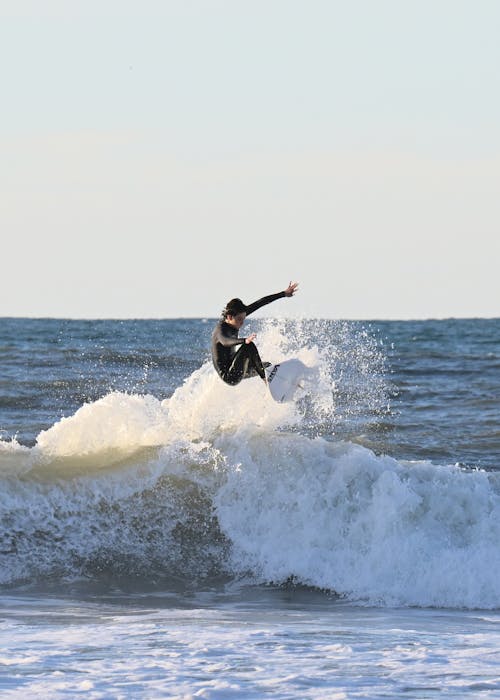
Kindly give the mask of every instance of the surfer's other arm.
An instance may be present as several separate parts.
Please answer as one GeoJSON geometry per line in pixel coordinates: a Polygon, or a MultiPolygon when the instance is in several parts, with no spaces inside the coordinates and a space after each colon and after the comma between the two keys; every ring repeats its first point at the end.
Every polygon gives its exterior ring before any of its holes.
{"type": "Polygon", "coordinates": [[[213,339],[216,343],[218,343],[224,347],[228,348],[245,343],[246,338],[237,336],[228,323],[219,323],[214,330],[213,339]]]}

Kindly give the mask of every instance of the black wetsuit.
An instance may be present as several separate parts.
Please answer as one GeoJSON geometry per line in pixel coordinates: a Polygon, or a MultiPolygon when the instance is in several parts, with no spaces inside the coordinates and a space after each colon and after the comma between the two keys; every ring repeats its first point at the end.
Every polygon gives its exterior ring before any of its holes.
{"type": "MultiPolygon", "coordinates": [[[[264,379],[265,374],[263,365],[257,349],[253,342],[247,344],[244,337],[238,338],[238,329],[221,319],[214,329],[212,336],[212,356],[214,365],[220,377],[227,383],[233,385],[238,384],[242,379],[258,375],[264,379]]],[[[263,306],[286,296],[285,291],[266,296],[245,307],[245,311],[247,316],[263,306]]]]}

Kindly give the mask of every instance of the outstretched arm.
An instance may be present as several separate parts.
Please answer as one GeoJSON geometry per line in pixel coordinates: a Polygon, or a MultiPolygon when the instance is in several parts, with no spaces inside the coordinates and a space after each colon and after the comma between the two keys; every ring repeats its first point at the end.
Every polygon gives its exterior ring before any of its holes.
{"type": "Polygon", "coordinates": [[[298,286],[298,282],[290,282],[286,290],[270,295],[264,297],[254,302],[246,307],[246,314],[247,316],[263,306],[264,306],[278,299],[285,297],[289,297],[293,296],[298,286]]]}

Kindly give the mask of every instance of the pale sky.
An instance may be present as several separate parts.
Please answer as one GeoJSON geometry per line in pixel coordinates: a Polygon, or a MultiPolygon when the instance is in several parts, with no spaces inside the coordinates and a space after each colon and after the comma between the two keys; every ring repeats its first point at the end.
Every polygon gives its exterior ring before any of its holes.
{"type": "Polygon", "coordinates": [[[111,0],[0,0],[0,220],[1,242],[0,316],[113,317],[216,317],[227,300],[237,295],[247,302],[284,288],[291,279],[300,281],[300,293],[266,310],[276,315],[363,319],[500,316],[500,2],[496,0],[111,0]]]}

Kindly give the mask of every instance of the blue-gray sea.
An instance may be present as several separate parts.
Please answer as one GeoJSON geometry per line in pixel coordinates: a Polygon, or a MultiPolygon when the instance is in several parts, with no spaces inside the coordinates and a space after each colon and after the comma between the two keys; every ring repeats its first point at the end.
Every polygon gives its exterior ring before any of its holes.
{"type": "Polygon", "coordinates": [[[214,319],[99,321],[0,318],[0,698],[435,698],[500,698],[500,319],[353,322],[317,320],[247,319],[246,332],[255,331],[262,358],[275,363],[296,356],[312,369],[292,403],[276,404],[259,377],[229,388],[216,376],[208,353],[214,319]]]}

